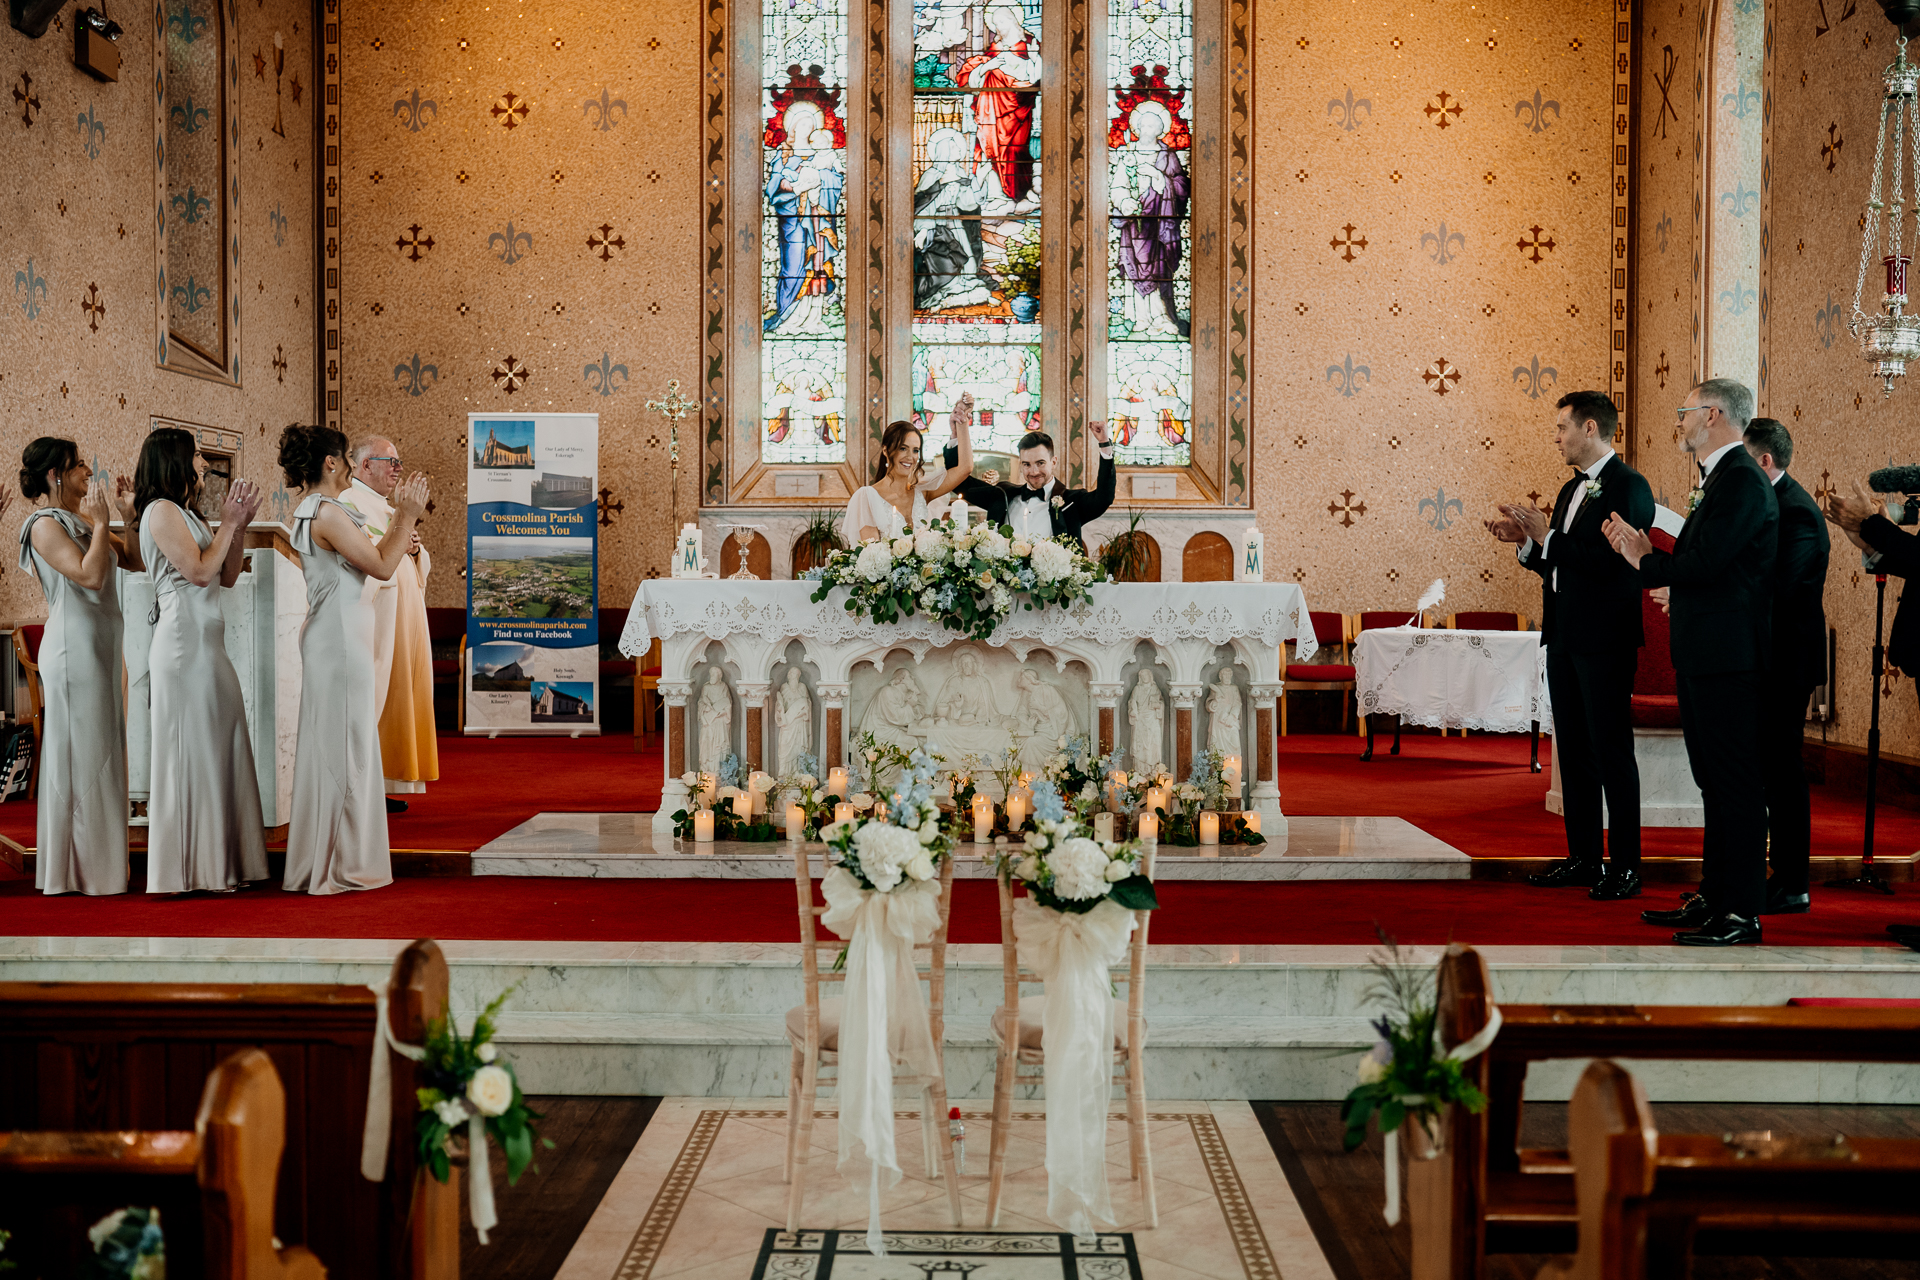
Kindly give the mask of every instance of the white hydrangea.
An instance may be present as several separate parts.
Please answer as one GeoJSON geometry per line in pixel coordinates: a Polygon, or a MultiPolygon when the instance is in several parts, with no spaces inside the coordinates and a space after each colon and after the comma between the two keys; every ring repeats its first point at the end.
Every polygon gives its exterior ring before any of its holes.
{"type": "Polygon", "coordinates": [[[992,588],[991,597],[993,608],[996,612],[1005,612],[1011,607],[1011,595],[1008,589],[1003,586],[997,585],[992,588]]]}
{"type": "Polygon", "coordinates": [[[919,600],[920,607],[931,612],[935,609],[937,602],[937,594],[933,588],[927,588],[920,593],[919,600]]]}
{"type": "Polygon", "coordinates": [[[1008,539],[996,530],[989,530],[980,537],[977,553],[982,560],[997,561],[1006,559],[1010,552],[1010,544],[1008,539]]]}
{"type": "Polygon", "coordinates": [[[971,564],[973,557],[972,551],[963,546],[956,549],[953,554],[953,561],[956,566],[964,569],[971,564]]]}
{"type": "Polygon", "coordinates": [[[1081,900],[1104,896],[1107,890],[1106,872],[1109,860],[1096,841],[1085,837],[1071,837],[1059,843],[1048,859],[1054,878],[1053,891],[1056,896],[1071,900],[1081,900]]]}
{"type": "Polygon", "coordinates": [[[877,541],[862,545],[855,568],[860,576],[870,582],[881,582],[890,575],[893,565],[893,556],[886,543],[877,541]]]}
{"type": "Polygon", "coordinates": [[[1037,580],[1043,584],[1050,584],[1073,573],[1073,556],[1066,547],[1057,542],[1043,541],[1034,546],[1032,554],[1032,566],[1037,580]]]}
{"type": "Polygon", "coordinates": [[[909,864],[916,858],[922,856],[922,848],[915,830],[870,821],[856,832],[854,839],[862,871],[877,890],[885,892],[899,884],[909,864]]]}
{"type": "Polygon", "coordinates": [[[936,528],[921,528],[915,532],[913,539],[915,550],[922,559],[933,561],[941,559],[946,549],[945,538],[936,528]]]}

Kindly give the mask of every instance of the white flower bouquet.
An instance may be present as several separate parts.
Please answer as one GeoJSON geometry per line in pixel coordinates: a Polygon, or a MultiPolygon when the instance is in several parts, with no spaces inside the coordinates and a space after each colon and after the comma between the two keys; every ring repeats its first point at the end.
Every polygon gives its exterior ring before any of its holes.
{"type": "Polygon", "coordinates": [[[915,751],[887,798],[861,793],[850,799],[857,815],[848,821],[832,823],[820,831],[820,838],[830,846],[829,859],[852,875],[861,888],[887,893],[906,883],[923,883],[936,878],[941,860],[951,856],[953,841],[932,791],[938,765],[923,751],[915,751]]]}
{"type": "MultiPolygon", "coordinates": [[[[483,1118],[485,1130],[499,1144],[506,1156],[510,1186],[531,1163],[537,1134],[532,1123],[542,1117],[528,1108],[511,1064],[500,1058],[493,1042],[496,1015],[512,993],[511,988],[499,996],[475,1019],[471,1034],[463,1040],[451,1018],[431,1022],[421,1067],[428,1084],[416,1091],[419,1107],[416,1128],[419,1162],[444,1184],[449,1178],[452,1137],[475,1116],[483,1118]]],[[[469,1151],[469,1160],[484,1163],[487,1153],[469,1151]]],[[[539,1140],[550,1149],[554,1144],[539,1140]]]]}
{"type": "Polygon", "coordinates": [[[835,587],[846,589],[845,609],[888,625],[921,611],[940,619],[945,627],[979,639],[986,639],[1012,609],[1016,593],[1024,593],[1027,610],[1090,599],[1089,584],[1109,580],[1105,570],[1089,559],[1079,542],[1065,539],[1034,542],[1014,538],[1011,526],[962,526],[950,515],[890,541],[874,540],[852,550],[838,551],[805,575],[820,583],[811,600],[822,602],[835,587]]]}
{"type": "Polygon", "coordinates": [[[1033,831],[1027,835],[1025,855],[1005,854],[1011,877],[1023,883],[1038,906],[1070,914],[1085,914],[1107,898],[1129,910],[1155,910],[1158,905],[1152,880],[1143,872],[1142,849],[1138,841],[1119,842],[1094,840],[1086,826],[1072,817],[1052,781],[1042,778],[1033,784],[1033,831]]]}

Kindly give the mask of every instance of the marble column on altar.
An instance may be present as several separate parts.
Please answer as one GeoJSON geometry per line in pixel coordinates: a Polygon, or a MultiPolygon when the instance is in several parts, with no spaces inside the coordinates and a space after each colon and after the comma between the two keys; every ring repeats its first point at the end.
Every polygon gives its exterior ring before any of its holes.
{"type": "Polygon", "coordinates": [[[1175,712],[1175,736],[1174,759],[1168,763],[1170,772],[1178,779],[1185,779],[1190,769],[1194,752],[1193,720],[1195,707],[1203,688],[1199,682],[1176,682],[1171,685],[1170,690],[1175,712]]]}
{"type": "Polygon", "coordinates": [[[768,683],[743,683],[736,686],[745,715],[744,754],[743,778],[747,772],[764,769],[766,756],[764,745],[767,740],[768,698],[772,686],[768,683]]]}
{"type": "Polygon", "coordinates": [[[690,681],[662,681],[656,688],[666,706],[667,734],[667,762],[660,812],[668,814],[688,806],[691,793],[680,778],[691,768],[688,753],[687,715],[692,687],[690,681]]]}
{"type": "Polygon", "coordinates": [[[1096,682],[1089,686],[1096,707],[1097,719],[1096,749],[1099,755],[1105,755],[1113,750],[1115,743],[1117,711],[1122,689],[1121,684],[1096,682]]]}
{"type": "MultiPolygon", "coordinates": [[[[1249,807],[1258,810],[1281,810],[1275,758],[1275,734],[1277,701],[1282,689],[1281,684],[1255,682],[1248,687],[1255,711],[1257,745],[1254,752],[1254,779],[1250,792],[1249,807]]],[[[1271,819],[1263,819],[1263,834],[1270,840],[1285,840],[1287,828],[1286,819],[1283,815],[1270,827],[1271,819]]]]}
{"type": "Polygon", "coordinates": [[[845,746],[846,742],[845,713],[849,691],[849,684],[820,682],[815,684],[815,691],[821,702],[823,713],[824,752],[821,758],[822,771],[846,765],[845,746]]]}

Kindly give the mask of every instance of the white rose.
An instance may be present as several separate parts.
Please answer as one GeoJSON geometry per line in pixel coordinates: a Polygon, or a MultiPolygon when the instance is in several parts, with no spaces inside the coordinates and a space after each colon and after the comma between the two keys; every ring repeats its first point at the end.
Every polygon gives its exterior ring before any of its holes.
{"type": "Polygon", "coordinates": [[[1037,857],[1029,855],[1015,869],[1013,873],[1015,877],[1024,881],[1032,881],[1038,877],[1040,863],[1037,857]]]}
{"type": "Polygon", "coordinates": [[[1037,830],[1028,836],[1026,841],[1028,848],[1036,852],[1045,850],[1048,845],[1048,837],[1042,832],[1037,830]]]}
{"type": "Polygon", "coordinates": [[[824,842],[831,843],[837,840],[843,832],[847,830],[851,824],[845,821],[836,821],[820,829],[819,838],[824,842]]]}
{"type": "Polygon", "coordinates": [[[939,830],[937,820],[929,818],[920,825],[918,832],[919,837],[925,842],[937,838],[939,830]]]}
{"type": "Polygon", "coordinates": [[[945,540],[938,530],[930,528],[922,528],[913,534],[913,543],[916,553],[924,560],[937,561],[943,556],[945,549],[945,540]]]}
{"type": "Polygon", "coordinates": [[[1023,539],[1014,539],[1011,544],[1011,553],[1016,557],[1026,557],[1032,555],[1033,547],[1031,543],[1023,539]]]}
{"type": "Polygon", "coordinates": [[[870,763],[877,761],[880,753],[876,750],[869,750],[865,752],[865,757],[870,763]]]}
{"type": "Polygon", "coordinates": [[[892,554],[896,559],[905,557],[914,553],[915,547],[914,539],[910,536],[903,535],[893,541],[891,545],[892,554]]]}
{"type": "Polygon", "coordinates": [[[691,789],[697,787],[699,783],[699,776],[697,772],[689,771],[681,776],[680,780],[683,785],[691,789]]]}
{"type": "Polygon", "coordinates": [[[870,582],[880,583],[890,575],[893,564],[893,557],[886,543],[877,541],[863,545],[858,556],[856,568],[860,576],[870,582]]]}
{"type": "Polygon", "coordinates": [[[487,1043],[480,1046],[476,1052],[481,1062],[490,1064],[496,1060],[498,1052],[496,1046],[491,1043],[487,1043]]]}
{"type": "Polygon", "coordinates": [[[1122,859],[1114,859],[1107,864],[1104,873],[1105,880],[1110,883],[1117,882],[1128,877],[1132,872],[1130,864],[1122,859]]]}
{"type": "Polygon", "coordinates": [[[738,787],[727,786],[719,789],[717,793],[717,799],[723,801],[730,800],[743,794],[738,787]]]}
{"type": "Polygon", "coordinates": [[[1362,1085],[1370,1085],[1378,1083],[1388,1076],[1388,1067],[1369,1054],[1360,1059],[1357,1069],[1357,1078],[1362,1085]]]}
{"type": "Polygon", "coordinates": [[[1043,584],[1049,584],[1073,573],[1073,558],[1067,548],[1056,542],[1046,541],[1034,545],[1032,553],[1032,565],[1037,580],[1043,584]]]}
{"type": "Polygon", "coordinates": [[[849,802],[857,812],[869,810],[875,805],[876,799],[871,793],[861,792],[852,796],[849,802]]]}
{"type": "Polygon", "coordinates": [[[478,1069],[468,1083],[466,1095],[481,1115],[500,1116],[512,1105],[514,1089],[512,1077],[503,1067],[488,1065],[478,1069]]]}
{"type": "Polygon", "coordinates": [[[772,776],[762,771],[755,771],[750,776],[748,785],[751,790],[758,792],[764,792],[770,789],[776,781],[772,776]]]}
{"type": "Polygon", "coordinates": [[[1087,837],[1073,837],[1061,842],[1050,855],[1049,863],[1054,875],[1053,892],[1060,897],[1076,901],[1103,896],[1106,890],[1105,872],[1109,861],[1097,843],[1087,837]]]}
{"type": "Polygon", "coordinates": [[[935,873],[933,862],[929,856],[923,852],[908,861],[906,868],[906,875],[914,881],[923,882],[931,880],[935,873]]]}
{"type": "Polygon", "coordinates": [[[463,1102],[459,1098],[442,1100],[433,1104],[433,1110],[437,1118],[451,1128],[455,1128],[464,1123],[469,1118],[469,1114],[463,1102]]]}
{"type": "Polygon", "coordinates": [[[802,789],[812,789],[818,786],[818,779],[810,774],[803,773],[796,776],[794,780],[796,785],[802,789]]]}

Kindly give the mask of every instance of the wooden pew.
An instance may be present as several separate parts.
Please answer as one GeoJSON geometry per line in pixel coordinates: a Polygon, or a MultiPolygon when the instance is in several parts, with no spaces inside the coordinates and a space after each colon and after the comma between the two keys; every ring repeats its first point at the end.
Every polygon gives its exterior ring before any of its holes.
{"type": "MultiPolygon", "coordinates": [[[[1704,1221],[1763,1232],[1769,1237],[1920,1232],[1920,1140],[1840,1138],[1830,1141],[1771,1141],[1757,1136],[1660,1134],[1639,1082],[1615,1063],[1600,1059],[1585,1070],[1569,1108],[1569,1135],[1578,1210],[1578,1253],[1549,1263],[1539,1272],[1539,1280],[1642,1280],[1689,1275],[1696,1233],[1704,1221]]],[[[1829,1252],[1822,1241],[1793,1248],[1792,1254],[1829,1252]]]]}
{"type": "MultiPolygon", "coordinates": [[[[259,1047],[271,1060],[285,1089],[287,1120],[272,1234],[308,1246],[334,1276],[373,1280],[452,1280],[458,1269],[458,1185],[417,1180],[413,1134],[419,1071],[414,1063],[387,1050],[393,1073],[391,1135],[385,1181],[369,1182],[359,1173],[377,998],[368,987],[319,984],[0,983],[0,1130],[182,1131],[194,1125],[202,1083],[216,1063],[241,1047],[259,1047]]],[[[428,1022],[447,1013],[448,971],[438,945],[424,940],[407,947],[394,962],[388,1026],[401,1043],[423,1043],[428,1022]]]]}
{"type": "Polygon", "coordinates": [[[273,1205],[284,1139],[285,1095],[269,1057],[258,1049],[244,1049],[221,1062],[207,1078],[192,1132],[21,1132],[0,1134],[0,1224],[11,1228],[27,1274],[79,1274],[92,1250],[86,1228],[105,1214],[126,1206],[158,1206],[170,1272],[216,1280],[323,1280],[327,1271],[304,1246],[276,1247],[273,1236],[273,1205]]]}
{"type": "MultiPolygon", "coordinates": [[[[1571,1160],[1565,1150],[1521,1149],[1518,1142],[1527,1070],[1534,1061],[1593,1058],[1920,1063],[1920,1010],[1844,1007],[1499,1005],[1503,1023],[1491,1048],[1466,1064],[1465,1073],[1490,1099],[1479,1117],[1457,1108],[1447,1119],[1445,1148],[1437,1159],[1410,1163],[1407,1182],[1414,1280],[1480,1280],[1489,1253],[1570,1252],[1577,1218],[1571,1160]]],[[[1441,960],[1438,987],[1440,1031],[1448,1047],[1467,1041],[1487,1025],[1493,1003],[1487,965],[1475,950],[1455,944],[1441,960]]],[[[1700,1251],[1752,1253],[1752,1238],[1727,1240],[1718,1221],[1707,1218],[1700,1251]]],[[[1915,1246],[1867,1232],[1855,1238],[1856,1256],[1883,1256],[1883,1251],[1915,1246]]]]}

